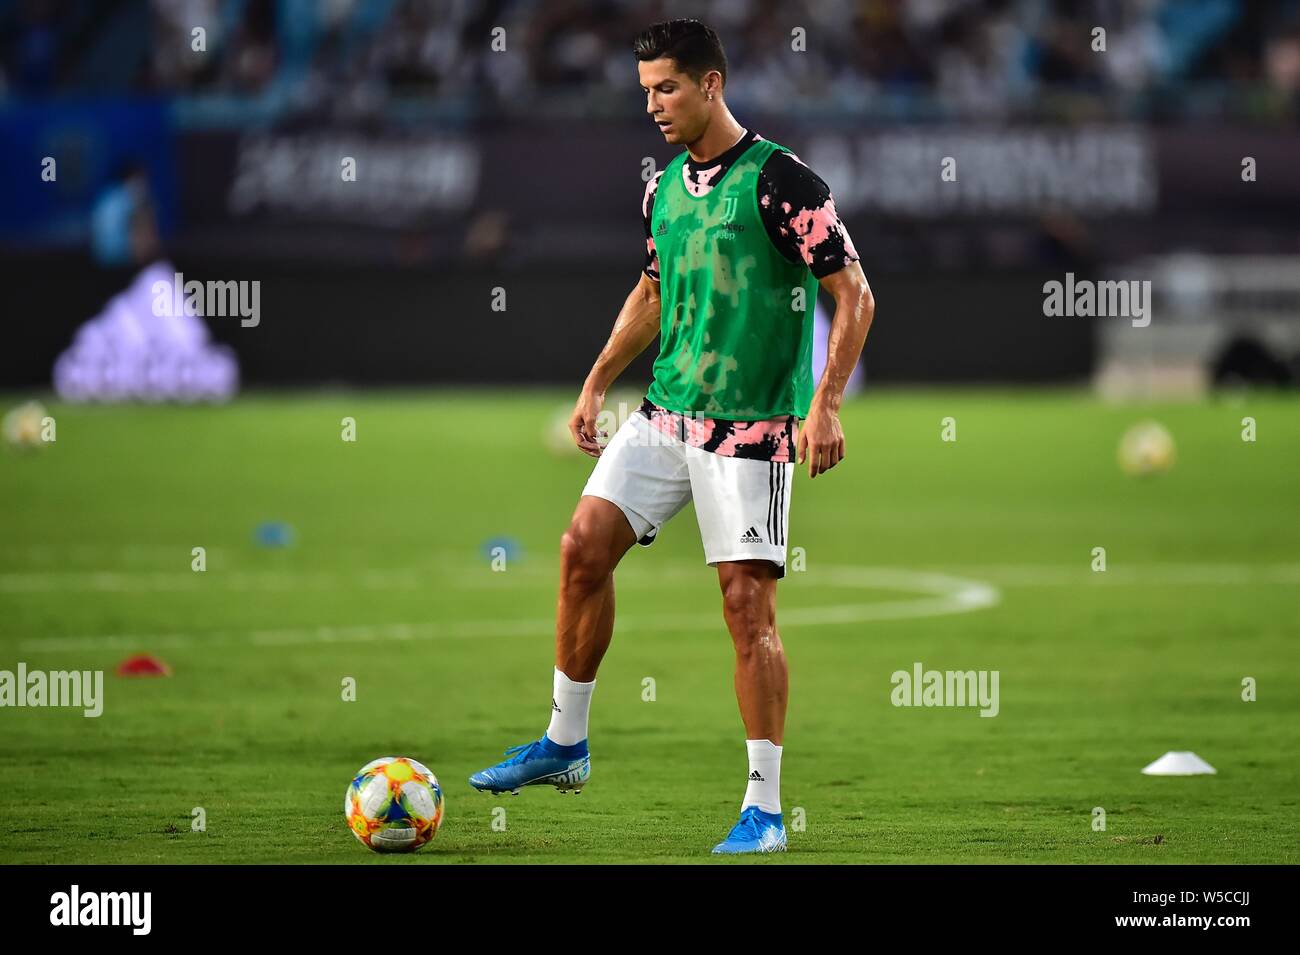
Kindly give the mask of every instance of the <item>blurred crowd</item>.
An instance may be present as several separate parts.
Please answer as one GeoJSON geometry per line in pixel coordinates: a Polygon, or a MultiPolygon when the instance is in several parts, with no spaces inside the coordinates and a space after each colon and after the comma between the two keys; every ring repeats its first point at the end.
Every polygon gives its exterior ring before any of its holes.
{"type": "Polygon", "coordinates": [[[270,102],[280,109],[381,109],[394,102],[430,105],[469,117],[505,112],[587,115],[620,111],[639,97],[630,50],[633,35],[651,22],[675,16],[698,16],[718,29],[736,75],[744,78],[728,95],[744,107],[773,112],[814,109],[915,118],[929,115],[986,118],[1091,110],[1102,115],[1195,115],[1247,101],[1256,112],[1288,115],[1300,93],[1300,0],[706,0],[684,4],[665,0],[124,0],[0,0],[0,91],[31,95],[63,90],[124,90],[270,102]],[[1097,50],[1096,27],[1105,28],[1105,51],[1097,50]]]}

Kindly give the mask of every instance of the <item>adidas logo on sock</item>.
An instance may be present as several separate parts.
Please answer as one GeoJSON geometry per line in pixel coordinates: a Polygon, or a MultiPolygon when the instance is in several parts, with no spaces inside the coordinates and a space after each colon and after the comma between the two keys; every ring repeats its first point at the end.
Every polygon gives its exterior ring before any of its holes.
{"type": "Polygon", "coordinates": [[[761,782],[765,781],[764,777],[755,769],[749,774],[748,779],[751,781],[756,781],[761,782]]]}
{"type": "Polygon", "coordinates": [[[562,711],[554,697],[552,703],[554,712],[561,713],[562,711]]]}
{"type": "Polygon", "coordinates": [[[752,525],[746,533],[741,536],[740,541],[742,543],[763,543],[763,539],[752,525]]]}

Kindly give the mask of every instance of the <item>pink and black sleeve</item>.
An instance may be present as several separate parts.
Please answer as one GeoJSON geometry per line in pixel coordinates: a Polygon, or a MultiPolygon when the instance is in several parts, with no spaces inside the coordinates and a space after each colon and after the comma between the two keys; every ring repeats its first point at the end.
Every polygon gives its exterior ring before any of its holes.
{"type": "Polygon", "coordinates": [[[818,280],[832,274],[860,259],[847,231],[838,214],[829,187],[819,176],[792,153],[778,151],[771,155],[760,172],[757,198],[761,215],[770,238],[778,250],[790,261],[805,263],[818,280]]]}

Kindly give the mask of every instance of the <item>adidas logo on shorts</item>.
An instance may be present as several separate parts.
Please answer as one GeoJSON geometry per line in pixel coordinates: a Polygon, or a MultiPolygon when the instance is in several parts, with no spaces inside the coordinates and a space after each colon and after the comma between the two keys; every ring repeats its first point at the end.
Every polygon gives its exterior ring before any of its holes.
{"type": "Polygon", "coordinates": [[[763,539],[752,525],[746,533],[741,536],[740,543],[763,543],[763,539]]]}

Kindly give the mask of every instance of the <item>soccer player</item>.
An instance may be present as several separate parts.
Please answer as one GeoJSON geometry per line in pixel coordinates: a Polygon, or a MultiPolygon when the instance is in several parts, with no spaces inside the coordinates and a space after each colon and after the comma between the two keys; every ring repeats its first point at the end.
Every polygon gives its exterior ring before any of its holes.
{"type": "Polygon", "coordinates": [[[788,682],[786,660],[776,625],[776,587],[785,570],[791,481],[797,456],[814,479],[845,458],[845,440],[838,417],[842,394],[863,348],[875,303],[826,184],[787,149],[738,124],[724,101],[727,61],[716,32],[696,20],[679,19],[655,24],[635,38],[634,51],[648,112],[667,142],[685,147],[647,186],[643,206],[647,253],[644,267],[582,389],[568,426],[579,449],[598,459],[562,541],[551,719],[542,738],[505,751],[509,759],[469,777],[474,788],[498,792],[539,784],[577,791],[589,780],[588,715],[598,667],[612,639],[615,603],[613,570],[634,543],[650,546],[662,525],[693,499],[708,565],[717,567],[725,621],[736,650],[735,688],[746,733],[749,769],[739,820],[714,853],[770,852],[786,849],[779,788],[788,682]],[[644,402],[601,450],[596,422],[608,387],[657,335],[661,346],[644,402]],[[813,315],[818,281],[835,300],[825,371],[814,389],[811,370],[813,315]]]}

